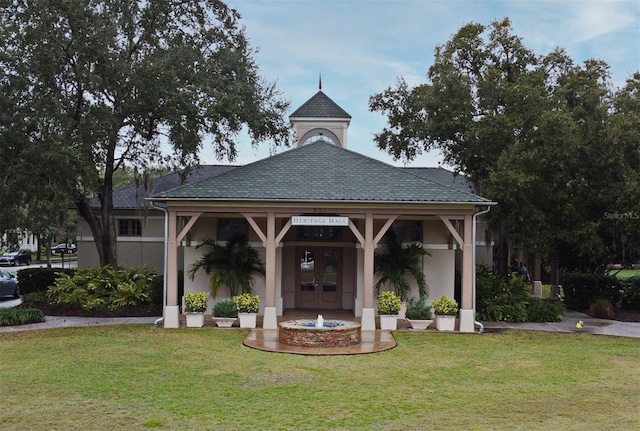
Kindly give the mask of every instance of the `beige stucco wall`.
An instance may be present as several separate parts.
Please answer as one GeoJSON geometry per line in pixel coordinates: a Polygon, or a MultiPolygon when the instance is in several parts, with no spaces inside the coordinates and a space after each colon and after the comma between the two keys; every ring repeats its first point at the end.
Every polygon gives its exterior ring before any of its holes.
{"type": "Polygon", "coordinates": [[[431,244],[449,244],[451,241],[451,235],[450,233],[442,221],[438,219],[430,219],[424,221],[423,226],[424,243],[428,245],[431,244]]]}
{"type": "MultiPolygon", "coordinates": [[[[431,255],[423,256],[423,267],[427,284],[429,288],[429,303],[437,297],[444,295],[454,298],[455,276],[455,251],[450,245],[450,233],[444,225],[439,219],[428,219],[423,221],[423,243],[425,248],[429,250],[431,255]]],[[[419,291],[415,279],[409,275],[407,278],[411,287],[409,298],[414,297],[419,297],[419,291]]],[[[380,278],[376,275],[374,278],[374,284],[380,278]]],[[[376,251],[380,251],[379,247],[376,251]]],[[[377,307],[377,299],[375,303],[377,307]]]]}
{"type": "MultiPolygon", "coordinates": [[[[430,300],[442,295],[453,297],[455,277],[455,253],[449,232],[439,219],[426,219],[423,225],[424,243],[431,252],[431,256],[424,256],[424,267],[427,281],[430,291],[430,300]]],[[[164,215],[157,213],[161,215],[149,216],[143,224],[143,237],[118,237],[118,255],[120,263],[129,266],[138,266],[145,264],[162,272],[164,261],[164,215]]],[[[280,270],[279,285],[276,289],[285,309],[295,307],[295,247],[304,244],[299,242],[287,242],[295,236],[293,228],[285,238],[278,263],[280,270]]],[[[351,242],[342,247],[343,262],[342,273],[342,308],[356,311],[358,284],[362,283],[361,276],[362,269],[358,259],[358,247],[351,242]]],[[[186,275],[191,264],[202,255],[203,250],[195,247],[203,237],[215,238],[217,227],[217,218],[211,215],[203,214],[196,222],[182,242],[183,260],[179,266],[184,265],[186,275]]],[[[81,219],[78,229],[78,257],[79,267],[99,264],[94,242],[87,225],[81,219]]],[[[199,271],[192,282],[185,274],[185,292],[196,291],[209,291],[207,275],[203,271],[199,271]]],[[[263,276],[256,275],[254,290],[262,299],[260,314],[264,311],[265,297],[265,281],[263,276]]],[[[250,228],[250,242],[264,260],[265,250],[258,236],[250,228]]],[[[228,289],[222,288],[217,298],[209,298],[210,308],[217,301],[228,296],[228,289]]],[[[411,296],[418,297],[418,290],[415,281],[411,279],[412,291],[411,296]]],[[[121,218],[133,218],[134,214],[123,213],[121,218]]],[[[256,219],[263,230],[264,220],[256,219]]],[[[376,228],[380,228],[383,222],[376,220],[376,228]]],[[[283,221],[279,219],[278,224],[282,228],[283,221]]],[[[479,256],[479,262],[484,259],[479,256]]]]}
{"type": "Polygon", "coordinates": [[[454,298],[455,272],[455,250],[443,249],[438,250],[431,250],[431,256],[425,256],[424,260],[425,264],[425,276],[430,292],[429,298],[430,302],[434,299],[443,295],[454,298]]]}
{"type": "MultiPolygon", "coordinates": [[[[454,250],[439,248],[441,249],[430,249],[431,256],[423,256],[423,266],[426,280],[429,290],[429,304],[434,299],[440,296],[445,295],[452,298],[454,297],[455,276],[455,254],[454,250]]],[[[416,281],[409,274],[408,279],[411,289],[409,297],[419,298],[419,293],[416,281]]],[[[378,281],[379,277],[375,276],[374,282],[378,281]]]]}
{"type": "MultiPolygon", "coordinates": [[[[162,274],[164,266],[164,217],[161,212],[151,212],[145,217],[133,211],[118,211],[116,218],[116,227],[119,219],[140,219],[142,224],[142,236],[118,236],[117,243],[118,263],[127,267],[135,267],[146,265],[162,274]]],[[[92,233],[88,225],[83,219],[79,219],[78,224],[76,242],[78,249],[78,267],[86,267],[100,264],[96,247],[92,233]]]]}
{"type": "MultiPolygon", "coordinates": [[[[191,265],[200,258],[205,250],[202,248],[196,249],[195,245],[184,247],[185,281],[184,279],[185,289],[185,293],[190,292],[199,291],[210,292],[208,281],[208,277],[204,270],[200,270],[195,273],[193,281],[188,274],[191,265]]],[[[261,301],[259,314],[263,314],[265,299],[265,279],[263,275],[255,274],[254,279],[255,283],[253,287],[254,293],[261,297],[261,301]]],[[[214,304],[222,299],[229,297],[229,289],[221,286],[216,297],[210,297],[208,302],[209,306],[207,313],[210,313],[214,304]]],[[[264,261],[264,248],[261,243],[251,243],[251,246],[257,250],[261,259],[264,261]]]]}

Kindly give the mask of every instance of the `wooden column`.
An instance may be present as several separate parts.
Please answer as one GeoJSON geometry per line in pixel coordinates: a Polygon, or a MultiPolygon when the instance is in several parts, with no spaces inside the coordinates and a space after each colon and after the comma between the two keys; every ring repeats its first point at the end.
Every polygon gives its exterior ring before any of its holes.
{"type": "Polygon", "coordinates": [[[178,281],[177,258],[177,214],[175,210],[168,209],[168,216],[167,251],[167,259],[166,263],[167,267],[167,277],[166,284],[167,288],[164,315],[165,320],[164,325],[165,328],[175,328],[179,327],[179,314],[180,314],[178,302],[178,281]]]}
{"type": "Polygon", "coordinates": [[[473,229],[473,216],[470,214],[464,216],[463,260],[461,297],[460,316],[460,332],[474,332],[474,325],[475,317],[473,301],[473,250],[474,246],[473,229]]]}
{"type": "Polygon", "coordinates": [[[363,306],[366,308],[373,308],[374,304],[373,297],[374,273],[374,254],[375,250],[374,237],[373,214],[366,214],[365,221],[365,234],[364,257],[364,272],[363,276],[364,284],[364,291],[363,306]]]}
{"type": "Polygon", "coordinates": [[[275,231],[275,218],[274,213],[268,213],[267,218],[267,231],[265,248],[265,284],[266,306],[271,307],[275,307],[275,294],[276,272],[276,254],[275,231]]]}
{"type": "Polygon", "coordinates": [[[375,317],[373,296],[374,274],[374,254],[375,250],[373,214],[368,212],[365,216],[364,249],[363,276],[363,312],[361,326],[362,330],[375,330],[375,317]]]}
{"type": "Polygon", "coordinates": [[[267,215],[267,223],[265,249],[265,305],[263,321],[263,329],[277,329],[276,291],[276,277],[277,273],[276,268],[276,240],[275,213],[269,212],[267,215]]]}

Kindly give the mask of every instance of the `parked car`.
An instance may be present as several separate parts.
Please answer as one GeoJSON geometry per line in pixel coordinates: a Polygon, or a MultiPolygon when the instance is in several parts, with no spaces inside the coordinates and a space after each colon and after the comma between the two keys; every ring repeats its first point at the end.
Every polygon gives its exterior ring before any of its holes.
{"type": "Polygon", "coordinates": [[[19,294],[18,281],[15,275],[4,269],[0,269],[0,297],[9,296],[16,298],[20,296],[19,294]]]}
{"type": "Polygon", "coordinates": [[[61,243],[51,248],[51,252],[52,254],[61,253],[59,254],[66,253],[70,254],[72,253],[76,253],[77,249],[76,245],[74,244],[69,245],[65,243],[61,243]]]}
{"type": "Polygon", "coordinates": [[[17,266],[21,264],[30,265],[31,263],[31,252],[23,250],[18,250],[20,251],[6,253],[0,256],[0,265],[12,265],[17,266]]]}

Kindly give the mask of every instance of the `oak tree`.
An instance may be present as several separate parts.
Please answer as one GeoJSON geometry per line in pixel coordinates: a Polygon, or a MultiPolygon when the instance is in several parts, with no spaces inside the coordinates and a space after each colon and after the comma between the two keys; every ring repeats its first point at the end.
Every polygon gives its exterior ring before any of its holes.
{"type": "MultiPolygon", "coordinates": [[[[248,40],[240,23],[240,15],[221,1],[167,0],[147,1],[85,0],[11,0],[3,3],[0,12],[0,86],[21,112],[5,122],[0,132],[3,145],[37,147],[53,166],[61,158],[68,182],[59,184],[60,188],[69,192],[81,215],[90,226],[102,264],[117,265],[116,236],[113,214],[113,174],[125,165],[143,172],[147,167],[192,165],[198,161],[198,154],[204,145],[210,145],[219,159],[234,160],[237,155],[236,138],[240,131],[247,131],[254,145],[267,140],[274,146],[289,144],[289,129],[283,118],[289,103],[281,99],[275,85],[261,78],[248,40]],[[87,202],[95,195],[100,199],[100,209],[97,213],[87,202]]],[[[43,164],[39,160],[33,169],[39,170],[43,164]]]]}
{"type": "MultiPolygon", "coordinates": [[[[401,79],[392,87],[370,98],[370,109],[387,115],[388,125],[374,137],[378,147],[390,153],[396,159],[411,160],[423,151],[440,149],[446,162],[471,178],[479,193],[499,203],[490,213],[496,231],[501,269],[507,270],[508,247],[519,249],[537,257],[551,259],[561,254],[566,266],[598,266],[611,252],[603,214],[618,203],[620,190],[631,190],[627,174],[634,169],[630,159],[637,159],[637,148],[632,150],[633,156],[628,159],[629,145],[624,148],[615,141],[633,141],[632,132],[623,136],[621,126],[616,134],[611,128],[614,95],[607,66],[603,61],[589,60],[578,66],[561,48],[541,56],[525,46],[521,38],[513,34],[509,20],[505,19],[486,26],[473,23],[464,26],[444,44],[436,48],[433,65],[428,70],[428,82],[411,88],[401,79]]],[[[616,123],[633,123],[638,115],[628,97],[618,96],[619,117],[616,123]]]]}

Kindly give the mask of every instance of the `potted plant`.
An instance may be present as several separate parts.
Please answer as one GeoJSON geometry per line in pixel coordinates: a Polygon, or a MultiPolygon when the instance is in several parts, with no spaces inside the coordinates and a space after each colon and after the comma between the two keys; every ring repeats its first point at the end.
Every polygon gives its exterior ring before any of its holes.
{"type": "Polygon", "coordinates": [[[377,310],[380,317],[380,326],[382,330],[397,330],[397,325],[398,314],[401,307],[401,298],[392,291],[386,291],[378,294],[378,303],[377,310]]]}
{"type": "Polygon", "coordinates": [[[431,254],[428,250],[424,248],[422,244],[410,244],[403,246],[401,242],[397,238],[395,231],[390,230],[385,234],[381,252],[376,254],[374,264],[375,273],[380,277],[378,281],[373,287],[378,295],[381,287],[386,285],[394,291],[396,295],[400,297],[404,307],[399,314],[401,319],[405,317],[402,311],[406,307],[406,303],[411,287],[407,279],[407,274],[411,274],[417,282],[419,297],[427,297],[429,293],[428,285],[427,285],[423,268],[423,257],[431,254]]]}
{"type": "Polygon", "coordinates": [[[254,295],[247,293],[234,296],[233,299],[237,309],[240,322],[240,328],[256,328],[256,319],[260,304],[260,298],[258,295],[254,295]]]}
{"type": "Polygon", "coordinates": [[[458,310],[458,305],[456,301],[446,296],[441,296],[441,297],[434,299],[432,303],[436,316],[436,329],[443,331],[453,331],[455,327],[455,321],[458,310]]]}
{"type": "Polygon", "coordinates": [[[187,327],[200,327],[204,326],[204,314],[208,305],[208,296],[206,292],[197,291],[199,292],[189,292],[185,294],[184,301],[187,327]]]}
{"type": "Polygon", "coordinates": [[[210,250],[203,254],[201,258],[192,264],[188,274],[192,281],[198,270],[202,269],[209,275],[209,285],[212,297],[216,296],[221,286],[228,286],[231,297],[244,293],[253,293],[254,273],[265,273],[264,265],[257,251],[249,243],[245,234],[239,234],[231,238],[224,246],[218,244],[212,239],[203,239],[195,248],[210,247],[210,250]]]}
{"type": "Polygon", "coordinates": [[[427,297],[421,297],[419,298],[410,298],[407,303],[406,314],[406,319],[414,330],[424,330],[433,322],[432,317],[432,307],[426,303],[427,297]]]}
{"type": "Polygon", "coordinates": [[[238,311],[235,303],[232,298],[226,298],[214,304],[213,311],[213,319],[216,323],[218,327],[231,327],[236,320],[238,316],[238,311]]]}

